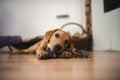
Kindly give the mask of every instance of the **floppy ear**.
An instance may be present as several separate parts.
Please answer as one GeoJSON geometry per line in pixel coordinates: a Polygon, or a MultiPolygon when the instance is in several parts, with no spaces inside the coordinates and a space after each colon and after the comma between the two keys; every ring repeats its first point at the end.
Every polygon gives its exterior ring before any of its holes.
{"type": "Polygon", "coordinates": [[[70,38],[70,41],[68,45],[67,49],[71,49],[72,51],[73,47],[73,43],[71,39],[72,39],[69,32],[67,32],[70,38]]]}
{"type": "Polygon", "coordinates": [[[73,43],[70,37],[70,41],[67,48],[72,50],[74,47],[73,48],[73,43]]]}
{"type": "Polygon", "coordinates": [[[58,29],[54,29],[56,30],[51,30],[46,32],[45,37],[45,38],[47,41],[48,42],[50,38],[55,31],[60,30],[58,29]]]}
{"type": "Polygon", "coordinates": [[[72,52],[72,54],[76,54],[76,50],[73,44],[72,39],[69,33],[68,32],[70,39],[70,41],[67,48],[68,51],[72,52]]]}
{"type": "Polygon", "coordinates": [[[45,36],[42,41],[41,44],[38,49],[39,51],[41,49],[46,50],[48,42],[50,38],[55,31],[60,30],[58,29],[54,29],[56,30],[51,30],[46,32],[45,36]]]}

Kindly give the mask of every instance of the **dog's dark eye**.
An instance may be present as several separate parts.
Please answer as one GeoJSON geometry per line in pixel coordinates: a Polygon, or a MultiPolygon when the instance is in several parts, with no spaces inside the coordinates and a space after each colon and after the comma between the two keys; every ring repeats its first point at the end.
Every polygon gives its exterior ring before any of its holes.
{"type": "Polygon", "coordinates": [[[48,44],[50,41],[51,40],[48,40],[48,44]]]}
{"type": "Polygon", "coordinates": [[[60,38],[60,35],[59,34],[55,34],[56,39],[57,38],[60,38]]]}
{"type": "Polygon", "coordinates": [[[67,44],[68,44],[69,41],[67,40],[66,39],[64,43],[67,44]]]}

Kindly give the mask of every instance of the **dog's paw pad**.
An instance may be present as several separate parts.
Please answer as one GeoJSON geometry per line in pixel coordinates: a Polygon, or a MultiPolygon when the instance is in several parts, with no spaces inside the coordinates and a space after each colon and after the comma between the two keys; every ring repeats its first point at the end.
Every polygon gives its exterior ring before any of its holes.
{"type": "Polygon", "coordinates": [[[44,55],[43,55],[37,59],[48,59],[49,58],[47,54],[46,54],[44,55]]]}
{"type": "Polygon", "coordinates": [[[47,53],[42,53],[37,55],[38,59],[48,59],[49,57],[47,53]]]}

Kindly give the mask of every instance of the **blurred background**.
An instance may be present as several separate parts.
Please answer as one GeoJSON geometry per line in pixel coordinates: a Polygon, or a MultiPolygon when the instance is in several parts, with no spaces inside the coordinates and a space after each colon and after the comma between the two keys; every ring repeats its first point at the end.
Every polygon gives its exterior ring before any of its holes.
{"type": "MultiPolygon", "coordinates": [[[[86,31],[86,23],[85,6],[86,0],[0,0],[0,35],[20,35],[31,36],[44,35],[46,31],[57,28],[59,28],[64,24],[70,22],[75,22],[81,24],[84,28],[86,31]]],[[[120,8],[117,8],[113,10],[106,12],[104,8],[105,8],[104,1],[106,0],[91,0],[91,5],[92,25],[93,45],[93,50],[96,51],[107,51],[105,50],[112,51],[110,50],[120,51],[120,8]]],[[[69,29],[73,32],[79,32],[80,30],[76,28],[69,27],[69,29]]]]}

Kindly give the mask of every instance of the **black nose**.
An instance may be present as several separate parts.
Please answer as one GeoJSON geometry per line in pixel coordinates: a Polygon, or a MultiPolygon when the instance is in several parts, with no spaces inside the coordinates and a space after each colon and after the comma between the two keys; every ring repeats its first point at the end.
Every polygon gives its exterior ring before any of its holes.
{"type": "Polygon", "coordinates": [[[56,52],[61,50],[63,48],[58,44],[57,43],[54,47],[54,51],[56,52]]]}

